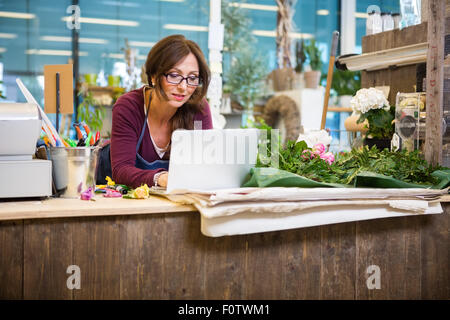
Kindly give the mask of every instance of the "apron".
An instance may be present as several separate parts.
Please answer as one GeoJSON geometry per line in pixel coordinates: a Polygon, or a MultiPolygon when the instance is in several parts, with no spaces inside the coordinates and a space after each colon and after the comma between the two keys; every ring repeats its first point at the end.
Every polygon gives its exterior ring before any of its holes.
{"type": "MultiPolygon", "coordinates": [[[[169,168],[169,160],[156,160],[152,162],[149,162],[144,159],[138,152],[138,150],[142,142],[147,126],[147,117],[150,105],[151,97],[150,95],[149,104],[149,105],[145,114],[145,118],[143,128],[138,141],[136,148],[136,156],[135,167],[145,170],[150,170],[163,169],[168,170],[169,168]]],[[[145,87],[144,89],[144,106],[145,104],[145,87]]]]}

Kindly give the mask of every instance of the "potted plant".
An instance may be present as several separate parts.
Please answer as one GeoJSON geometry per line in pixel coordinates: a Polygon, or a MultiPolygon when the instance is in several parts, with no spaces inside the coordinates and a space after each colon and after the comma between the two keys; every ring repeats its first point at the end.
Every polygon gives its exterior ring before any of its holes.
{"type": "Polygon", "coordinates": [[[231,93],[244,108],[242,119],[242,126],[245,127],[248,120],[254,120],[253,115],[253,109],[254,103],[263,90],[263,82],[267,73],[266,68],[266,59],[255,52],[253,48],[249,47],[241,50],[233,60],[227,79],[227,85],[231,93]]]}
{"type": "Polygon", "coordinates": [[[393,121],[395,117],[395,107],[389,105],[389,103],[382,91],[374,88],[367,89],[360,89],[351,100],[350,103],[354,113],[359,117],[356,123],[364,123],[367,128],[367,131],[365,135],[364,143],[370,147],[375,144],[381,150],[385,148],[390,148],[390,144],[394,131],[393,121]]]}
{"type": "Polygon", "coordinates": [[[253,107],[256,99],[263,92],[263,82],[267,75],[266,66],[267,59],[256,53],[254,44],[256,40],[255,36],[251,33],[251,20],[248,15],[248,12],[240,7],[231,5],[231,0],[222,0],[222,20],[225,26],[224,37],[224,70],[223,101],[227,111],[231,111],[233,105],[238,105],[243,108],[242,119],[242,126],[245,127],[248,120],[253,120],[253,107]]]}
{"type": "Polygon", "coordinates": [[[311,70],[304,73],[305,83],[305,87],[315,89],[317,88],[320,80],[321,70],[323,64],[321,58],[322,51],[317,47],[315,39],[311,39],[305,48],[306,55],[309,61],[309,65],[311,70]]]}
{"type": "Polygon", "coordinates": [[[303,39],[302,39],[298,41],[297,40],[295,49],[296,65],[295,69],[296,75],[296,87],[301,89],[302,85],[301,84],[303,79],[303,75],[302,74],[303,70],[303,66],[306,60],[306,55],[304,47],[305,46],[304,41],[303,39]]]}

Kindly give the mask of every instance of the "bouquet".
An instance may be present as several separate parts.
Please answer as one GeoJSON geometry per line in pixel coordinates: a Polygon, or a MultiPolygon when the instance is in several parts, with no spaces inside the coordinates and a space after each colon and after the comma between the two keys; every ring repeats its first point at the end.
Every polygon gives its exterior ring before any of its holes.
{"type": "Polygon", "coordinates": [[[356,95],[352,98],[350,103],[354,114],[359,115],[358,123],[366,122],[366,126],[368,130],[366,134],[366,138],[381,139],[391,139],[394,132],[393,122],[395,115],[395,107],[391,107],[383,92],[374,88],[370,88],[368,89],[361,89],[357,91],[356,95]]]}

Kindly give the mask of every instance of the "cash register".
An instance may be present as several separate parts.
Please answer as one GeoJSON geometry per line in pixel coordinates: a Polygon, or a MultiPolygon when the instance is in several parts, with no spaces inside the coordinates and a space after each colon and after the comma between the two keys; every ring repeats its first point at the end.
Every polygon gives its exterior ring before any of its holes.
{"type": "Polygon", "coordinates": [[[48,160],[33,159],[36,149],[36,144],[41,131],[42,121],[37,105],[32,103],[0,103],[0,199],[13,198],[36,197],[44,197],[52,195],[52,163],[48,160]]]}

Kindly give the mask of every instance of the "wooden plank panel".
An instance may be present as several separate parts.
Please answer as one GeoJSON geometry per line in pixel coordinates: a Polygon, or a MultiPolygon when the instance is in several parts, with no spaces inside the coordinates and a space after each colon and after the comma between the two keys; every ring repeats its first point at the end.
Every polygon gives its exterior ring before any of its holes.
{"type": "Polygon", "coordinates": [[[246,299],[246,282],[245,273],[247,260],[246,255],[248,248],[247,235],[239,236],[212,238],[206,238],[205,241],[205,299],[211,300],[246,299]]]}
{"type": "Polygon", "coordinates": [[[442,155],[443,151],[442,140],[443,95],[444,81],[444,73],[443,69],[444,55],[445,21],[445,5],[444,1],[436,0],[429,0],[428,7],[428,32],[427,37],[428,41],[427,62],[427,83],[426,87],[427,93],[426,100],[427,104],[426,111],[425,155],[425,159],[432,164],[442,164],[442,155]]]}
{"type": "Polygon", "coordinates": [[[355,299],[355,293],[356,259],[356,252],[355,248],[356,240],[356,224],[354,223],[345,223],[329,225],[321,227],[321,266],[320,289],[320,299],[355,299]]]}
{"type": "Polygon", "coordinates": [[[390,70],[389,79],[385,85],[390,85],[391,89],[390,90],[389,97],[388,99],[391,105],[395,105],[396,97],[398,92],[415,92],[416,88],[415,87],[417,83],[417,72],[416,65],[406,66],[392,69],[390,70]]]}
{"type": "Polygon", "coordinates": [[[165,265],[164,259],[166,255],[163,249],[164,227],[164,214],[156,214],[149,216],[123,217],[118,221],[120,233],[120,299],[160,299],[164,298],[163,291],[163,269],[165,265]]]}
{"type": "Polygon", "coordinates": [[[425,22],[420,24],[408,27],[404,29],[400,30],[395,30],[393,46],[389,48],[406,46],[419,43],[427,42],[427,28],[428,24],[425,22]]]}
{"type": "Polygon", "coordinates": [[[372,41],[371,42],[372,37],[368,36],[363,36],[361,40],[362,49],[362,53],[368,53],[374,51],[371,49],[372,41]]]}
{"type": "MultiPolygon", "coordinates": [[[[391,105],[395,105],[395,99],[397,92],[415,92],[414,86],[416,85],[416,65],[406,66],[369,72],[363,71],[361,75],[361,88],[367,88],[377,86],[389,85],[391,88],[388,99],[391,105]]],[[[362,52],[367,53],[400,47],[419,43],[423,42],[427,42],[427,22],[400,30],[394,30],[380,33],[375,35],[363,37],[362,42],[362,52]]]]}
{"type": "Polygon", "coordinates": [[[246,299],[279,299],[284,288],[282,283],[285,264],[282,263],[283,259],[283,252],[282,254],[283,243],[282,232],[270,232],[247,235],[248,248],[247,252],[245,273],[246,285],[246,299]]]}
{"type": "Polygon", "coordinates": [[[421,299],[450,299],[449,278],[449,229],[450,206],[446,203],[444,207],[445,211],[443,214],[422,217],[424,221],[421,230],[421,299]]]}
{"type": "Polygon", "coordinates": [[[17,221],[13,221],[0,223],[0,299],[22,299],[23,297],[22,285],[23,261],[23,221],[19,220],[17,221]]]}
{"type": "Polygon", "coordinates": [[[320,298],[320,283],[321,251],[321,244],[320,227],[307,228],[285,231],[282,232],[283,244],[283,253],[284,253],[282,269],[283,279],[283,288],[280,299],[303,299],[314,300],[320,298]]]}
{"type": "Polygon", "coordinates": [[[418,223],[417,217],[406,217],[402,218],[397,218],[363,221],[357,223],[357,273],[356,277],[357,281],[356,294],[357,299],[397,299],[416,298],[420,297],[420,263],[420,229],[418,223]],[[367,269],[371,266],[375,266],[379,267],[380,273],[380,289],[368,287],[367,281],[370,277],[375,275],[373,270],[367,269]],[[407,263],[412,263],[409,267],[407,263]]]}
{"type": "Polygon", "coordinates": [[[379,33],[374,35],[364,36],[362,38],[362,53],[367,53],[389,49],[401,47],[419,43],[423,42],[427,42],[427,23],[425,22],[418,25],[411,26],[403,29],[396,29],[389,31],[379,33]]]}
{"type": "Polygon", "coordinates": [[[36,221],[24,220],[24,260],[23,293],[24,299],[72,299],[74,292],[67,287],[67,280],[70,274],[67,274],[67,268],[73,264],[72,255],[72,224],[63,220],[49,219],[36,221]]]}
{"type": "Polygon", "coordinates": [[[81,289],[74,291],[74,299],[118,299],[120,296],[120,276],[119,251],[120,245],[119,228],[116,217],[111,217],[105,218],[82,218],[73,220],[73,256],[74,264],[79,266],[81,274],[81,289]]]}
{"type": "Polygon", "coordinates": [[[374,35],[374,51],[379,51],[384,49],[385,47],[385,43],[383,42],[387,41],[386,37],[386,33],[379,33],[374,35]]]}
{"type": "Polygon", "coordinates": [[[405,299],[410,299],[417,300],[421,298],[421,230],[423,223],[423,219],[424,217],[420,215],[416,217],[409,217],[405,218],[406,223],[408,230],[405,234],[405,265],[404,269],[405,275],[404,277],[405,281],[405,299]]]}
{"type": "Polygon", "coordinates": [[[379,86],[390,86],[390,90],[388,100],[391,105],[395,105],[396,98],[397,92],[415,92],[416,78],[417,78],[416,71],[416,65],[411,65],[402,67],[367,72],[365,71],[362,72],[361,85],[364,88],[379,86]]]}
{"type": "Polygon", "coordinates": [[[200,231],[200,217],[198,213],[189,213],[164,215],[164,228],[160,231],[164,233],[163,252],[164,252],[163,273],[164,284],[163,289],[163,296],[169,299],[204,299],[205,295],[205,271],[204,258],[205,238],[200,231]]]}

